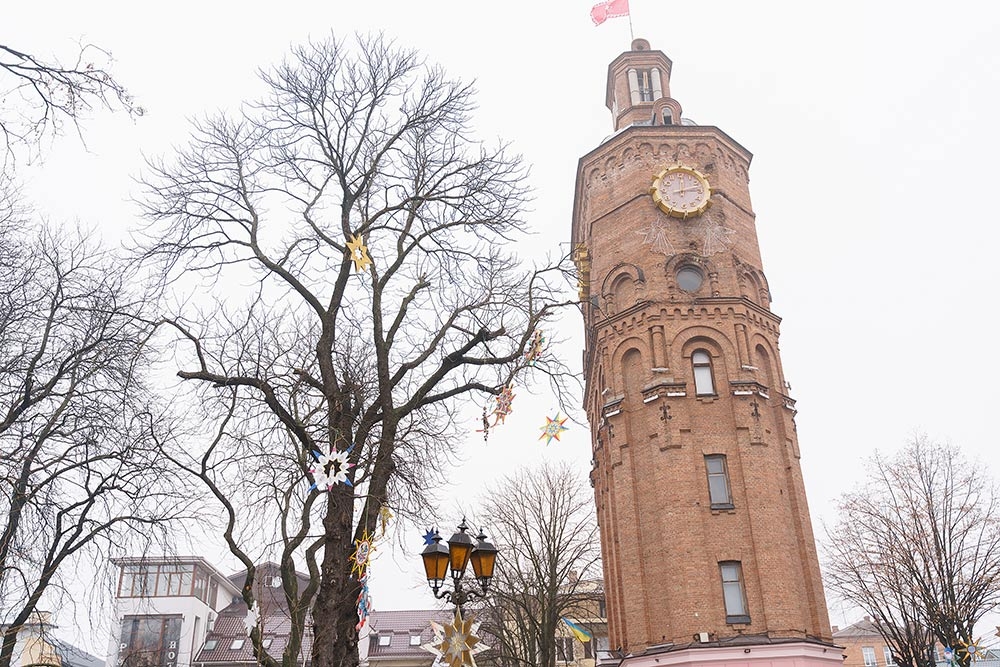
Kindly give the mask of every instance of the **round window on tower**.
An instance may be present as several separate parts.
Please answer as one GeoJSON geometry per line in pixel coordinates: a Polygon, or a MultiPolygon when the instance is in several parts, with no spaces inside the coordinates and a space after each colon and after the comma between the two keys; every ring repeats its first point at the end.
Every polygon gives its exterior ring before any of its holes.
{"type": "Polygon", "coordinates": [[[704,278],[701,270],[693,266],[684,266],[677,271],[676,278],[678,287],[682,290],[688,292],[696,292],[702,285],[704,278]]]}

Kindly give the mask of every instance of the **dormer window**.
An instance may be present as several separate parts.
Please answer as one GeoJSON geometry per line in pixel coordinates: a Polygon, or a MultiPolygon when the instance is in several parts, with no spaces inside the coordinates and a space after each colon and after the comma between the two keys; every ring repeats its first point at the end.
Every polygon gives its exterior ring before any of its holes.
{"type": "Polygon", "coordinates": [[[663,107],[662,113],[663,125],[673,125],[673,113],[671,107],[663,107]]]}

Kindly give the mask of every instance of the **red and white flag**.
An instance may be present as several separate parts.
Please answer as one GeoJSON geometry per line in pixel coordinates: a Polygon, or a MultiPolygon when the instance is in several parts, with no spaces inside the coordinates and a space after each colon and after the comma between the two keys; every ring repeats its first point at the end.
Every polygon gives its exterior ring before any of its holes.
{"type": "Polygon", "coordinates": [[[625,16],[629,15],[629,0],[606,0],[593,6],[590,13],[592,19],[595,25],[601,25],[606,19],[625,16]]]}

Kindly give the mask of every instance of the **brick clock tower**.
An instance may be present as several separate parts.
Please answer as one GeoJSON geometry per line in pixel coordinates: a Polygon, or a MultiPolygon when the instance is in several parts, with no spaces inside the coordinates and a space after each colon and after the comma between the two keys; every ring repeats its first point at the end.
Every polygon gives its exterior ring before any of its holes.
{"type": "Polygon", "coordinates": [[[578,162],[572,236],[585,320],[586,408],[592,429],[594,487],[601,534],[610,646],[628,667],[692,665],[831,667],[842,663],[841,651],[833,645],[800,466],[793,400],[788,396],[778,350],[780,318],[771,311],[768,284],[764,277],[748,188],[749,152],[717,127],[692,124],[670,92],[671,61],[641,38],[609,65],[606,97],[616,132],[578,162]]]}

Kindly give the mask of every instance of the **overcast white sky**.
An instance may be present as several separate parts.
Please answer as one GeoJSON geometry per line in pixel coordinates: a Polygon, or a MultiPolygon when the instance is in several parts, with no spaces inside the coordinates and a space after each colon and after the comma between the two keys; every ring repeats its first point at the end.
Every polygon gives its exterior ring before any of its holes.
{"type": "MultiPolygon", "coordinates": [[[[782,361],[800,412],[797,419],[803,466],[817,537],[833,518],[834,499],[863,479],[863,459],[877,449],[894,452],[916,431],[960,445],[998,475],[996,384],[1000,382],[996,305],[998,288],[997,107],[1000,100],[1000,11],[992,3],[959,1],[812,2],[720,0],[711,3],[631,0],[635,36],[646,38],[674,62],[671,91],[690,119],[719,127],[754,153],[751,186],[760,244],[777,314],[783,317],[782,361]]],[[[480,108],[476,123],[483,137],[508,139],[533,165],[532,251],[554,251],[568,240],[576,162],[611,132],[610,113],[603,107],[607,64],[631,44],[627,19],[614,19],[595,29],[589,18],[590,0],[480,2],[451,0],[287,1],[178,0],[162,3],[57,1],[10,3],[0,13],[0,40],[40,56],[71,56],[78,40],[94,42],[114,53],[114,72],[149,112],[135,123],[122,114],[98,114],[85,125],[86,151],[73,136],[51,145],[44,163],[20,172],[39,208],[53,220],[78,220],[114,239],[135,223],[136,210],[128,201],[143,155],[158,155],[187,140],[189,119],[235,105],[261,91],[255,70],[281,60],[290,45],[314,37],[380,30],[425,54],[457,78],[477,80],[480,108]]],[[[549,396],[529,401],[522,395],[506,425],[486,443],[470,433],[454,496],[456,523],[482,483],[529,460],[566,460],[589,469],[589,437],[580,425],[546,448],[537,439],[549,396]]],[[[432,601],[418,573],[419,535],[411,534],[408,553],[384,543],[372,572],[375,609],[426,608],[432,601]]],[[[844,625],[857,619],[833,609],[831,622],[844,625]]],[[[218,545],[204,554],[229,569],[218,545]]],[[[578,360],[580,342],[571,343],[561,353],[578,360]]]]}

